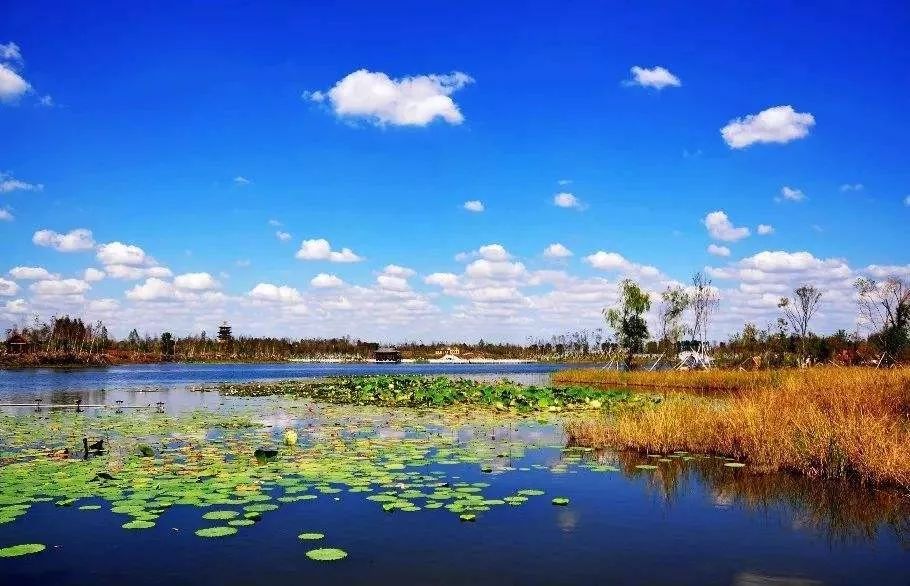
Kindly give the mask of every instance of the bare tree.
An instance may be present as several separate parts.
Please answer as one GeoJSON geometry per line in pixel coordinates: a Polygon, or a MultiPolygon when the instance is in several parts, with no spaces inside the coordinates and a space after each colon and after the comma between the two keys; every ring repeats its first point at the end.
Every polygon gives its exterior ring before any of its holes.
{"type": "Polygon", "coordinates": [[[658,310],[658,314],[660,330],[660,341],[665,347],[664,352],[670,354],[675,354],[678,342],[684,333],[685,328],[682,324],[681,319],[683,314],[690,304],[690,299],[684,288],[680,286],[668,286],[661,296],[661,300],[658,310]]]}
{"type": "Polygon", "coordinates": [[[861,278],[854,283],[857,290],[860,318],[874,329],[880,348],[893,358],[897,358],[902,349],[910,343],[910,292],[910,284],[897,277],[890,277],[883,281],[861,278]]]}
{"type": "Polygon", "coordinates": [[[786,297],[781,298],[777,306],[783,310],[784,315],[794,332],[800,337],[800,360],[806,360],[806,351],[807,337],[809,333],[809,323],[816,312],[824,292],[813,285],[804,284],[794,290],[794,295],[792,300],[786,297]]]}
{"type": "Polygon", "coordinates": [[[692,279],[692,290],[690,296],[690,303],[693,314],[692,336],[699,341],[699,352],[704,359],[711,316],[720,303],[716,290],[712,287],[712,281],[702,272],[696,272],[692,279]]]}

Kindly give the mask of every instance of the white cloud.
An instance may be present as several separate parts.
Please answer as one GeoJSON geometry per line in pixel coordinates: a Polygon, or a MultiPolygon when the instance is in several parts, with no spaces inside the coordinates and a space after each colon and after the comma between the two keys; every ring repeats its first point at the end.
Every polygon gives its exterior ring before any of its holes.
{"type": "Polygon", "coordinates": [[[333,274],[321,273],[312,278],[310,282],[311,286],[318,288],[336,288],[344,286],[344,281],[340,278],[333,274]]]}
{"type": "Polygon", "coordinates": [[[13,281],[2,278],[0,278],[0,296],[12,296],[16,294],[19,290],[19,285],[13,281]]]}
{"type": "Polygon", "coordinates": [[[4,307],[4,312],[13,315],[24,315],[30,312],[26,301],[23,298],[7,301],[4,307]]]}
{"type": "Polygon", "coordinates": [[[298,290],[289,286],[277,286],[273,284],[265,283],[258,283],[248,294],[249,297],[256,300],[281,303],[286,304],[296,304],[302,302],[302,296],[298,290]]]}
{"type": "Polygon", "coordinates": [[[177,293],[175,286],[171,283],[158,278],[153,277],[147,279],[144,283],[135,285],[134,287],[126,292],[126,297],[131,300],[138,301],[152,301],[176,299],[177,293]]]}
{"type": "Polygon", "coordinates": [[[9,61],[22,62],[22,57],[19,46],[14,42],[10,42],[5,44],[0,44],[0,60],[9,61]]]}
{"type": "Polygon", "coordinates": [[[865,188],[863,184],[859,183],[855,183],[853,184],[843,184],[839,187],[841,192],[856,192],[863,191],[865,188]]]}
{"type": "Polygon", "coordinates": [[[554,195],[553,202],[556,207],[581,209],[583,205],[581,201],[574,194],[566,192],[561,192],[554,195]]]}
{"type": "Polygon", "coordinates": [[[751,231],[746,227],[735,227],[729,219],[725,212],[719,210],[707,214],[703,222],[712,238],[722,241],[731,242],[735,242],[749,236],[751,231]]]}
{"type": "Polygon", "coordinates": [[[768,235],[773,234],[775,230],[772,225],[764,224],[759,224],[757,227],[757,234],[762,235],[768,235]]]}
{"type": "Polygon", "coordinates": [[[90,267],[84,270],[83,280],[90,282],[96,282],[104,279],[106,275],[105,272],[95,268],[90,267]]]}
{"type": "Polygon", "coordinates": [[[6,64],[0,62],[0,102],[10,103],[14,103],[31,89],[30,84],[15,71],[6,64]]]}
{"type": "Polygon", "coordinates": [[[108,275],[112,278],[126,280],[135,280],[152,277],[162,279],[172,277],[172,272],[168,268],[159,266],[147,267],[138,267],[121,264],[111,264],[104,267],[108,275]]]}
{"type": "Polygon", "coordinates": [[[39,246],[50,247],[61,252],[77,252],[92,249],[95,245],[91,231],[86,229],[75,229],[65,234],[58,233],[51,230],[44,229],[35,232],[32,239],[34,244],[39,246]]]}
{"type": "Polygon", "coordinates": [[[303,260],[326,260],[332,262],[344,263],[361,262],[363,258],[354,253],[350,248],[342,248],[341,251],[333,251],[329,242],[325,239],[310,239],[302,242],[301,247],[296,254],[296,258],[303,260]]]}
{"type": "Polygon", "coordinates": [[[777,201],[790,201],[799,202],[805,200],[806,196],[801,190],[787,186],[783,186],[780,192],[780,196],[774,200],[777,201]]]}
{"type": "Polygon", "coordinates": [[[490,261],[505,261],[512,257],[501,244],[489,244],[480,247],[475,254],[483,259],[490,261]]]}
{"type": "Polygon", "coordinates": [[[471,262],[465,269],[465,274],[471,278],[480,279],[492,279],[496,280],[505,279],[513,279],[518,278],[524,275],[526,271],[525,267],[522,262],[499,261],[492,261],[482,258],[471,262]]]}
{"type": "Polygon", "coordinates": [[[74,279],[51,280],[41,280],[32,284],[30,288],[36,295],[49,297],[68,296],[78,296],[83,294],[91,288],[88,283],[80,279],[74,279]]]}
{"type": "Polygon", "coordinates": [[[730,256],[731,252],[729,248],[724,246],[720,246],[712,243],[707,248],[708,253],[715,256],[726,257],[730,256]]]}
{"type": "Polygon", "coordinates": [[[548,258],[555,259],[562,259],[570,257],[573,255],[572,251],[560,243],[552,243],[544,250],[543,255],[548,258]]]}
{"type": "Polygon", "coordinates": [[[292,237],[293,236],[289,233],[284,231],[278,230],[275,234],[276,238],[283,242],[289,241],[292,237]]]}
{"type": "Polygon", "coordinates": [[[251,183],[251,181],[245,177],[241,176],[238,176],[234,177],[233,182],[238,185],[247,185],[251,183]]]}
{"type": "Polygon", "coordinates": [[[733,149],[741,149],[756,143],[785,143],[807,136],[811,127],[816,123],[813,115],[809,113],[797,113],[791,105],[770,107],[761,112],[732,120],[720,130],[726,143],[733,149]]]}
{"type": "Polygon", "coordinates": [[[27,182],[16,178],[7,172],[0,172],[0,193],[7,193],[15,191],[31,191],[33,192],[42,191],[44,188],[43,184],[36,184],[27,182]]]}
{"type": "Polygon", "coordinates": [[[907,195],[904,199],[904,205],[908,207],[910,207],[910,195],[907,195]]]}
{"type": "Polygon", "coordinates": [[[5,208],[0,208],[0,221],[14,221],[15,217],[8,208],[4,207],[5,208]]]}
{"type": "Polygon", "coordinates": [[[682,85],[680,79],[664,67],[658,66],[649,69],[638,66],[631,67],[632,79],[625,81],[625,85],[635,85],[643,87],[648,87],[660,90],[667,86],[678,87],[682,85]]]}
{"type": "Polygon", "coordinates": [[[463,122],[464,117],[450,95],[474,81],[470,76],[457,71],[447,75],[423,75],[393,79],[384,73],[362,69],[347,75],[326,92],[304,92],[304,98],[320,103],[328,101],[337,116],[363,118],[377,125],[424,126],[439,118],[456,125],[463,122]]]}
{"type": "Polygon", "coordinates": [[[187,273],[176,276],[174,280],[174,285],[179,289],[193,291],[204,291],[213,290],[219,288],[220,284],[207,272],[198,272],[194,273],[187,273]]]}
{"type": "Polygon", "coordinates": [[[18,266],[11,269],[8,273],[13,279],[20,280],[51,280],[58,279],[59,275],[52,274],[43,267],[18,266]]]}
{"type": "Polygon", "coordinates": [[[109,313],[118,310],[121,304],[116,299],[108,298],[94,299],[88,303],[87,310],[93,313],[109,313]]]}
{"type": "Polygon", "coordinates": [[[587,256],[582,260],[594,268],[601,270],[622,272],[635,278],[644,279],[653,279],[661,277],[661,273],[656,267],[649,265],[643,265],[636,263],[630,261],[618,253],[614,252],[599,251],[587,256]]]}
{"type": "Polygon", "coordinates": [[[457,286],[459,281],[457,274],[452,273],[436,272],[438,273],[433,273],[427,276],[424,280],[426,284],[438,286],[445,288],[451,288],[457,286]]]}
{"type": "Polygon", "coordinates": [[[473,212],[484,212],[485,208],[484,204],[478,200],[470,200],[465,202],[463,206],[465,210],[473,212]]]}
{"type": "Polygon", "coordinates": [[[116,265],[139,266],[151,264],[150,259],[141,247],[130,245],[116,241],[98,246],[96,257],[103,265],[116,265]]]}
{"type": "Polygon", "coordinates": [[[389,275],[402,277],[407,278],[413,276],[415,273],[415,271],[409,268],[393,264],[390,264],[383,268],[383,273],[389,275]]]}

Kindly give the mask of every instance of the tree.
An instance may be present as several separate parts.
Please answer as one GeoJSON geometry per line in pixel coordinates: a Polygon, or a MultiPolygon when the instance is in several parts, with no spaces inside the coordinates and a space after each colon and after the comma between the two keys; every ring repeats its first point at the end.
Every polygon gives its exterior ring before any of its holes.
{"type": "Polygon", "coordinates": [[[175,351],[175,340],[170,332],[164,332],[160,338],[160,350],[162,355],[169,358],[173,358],[175,351]]]}
{"type": "Polygon", "coordinates": [[[693,318],[692,334],[699,344],[699,352],[704,358],[710,322],[713,313],[719,304],[719,300],[716,291],[712,286],[712,282],[703,272],[696,272],[692,280],[692,291],[690,295],[693,318]]]}
{"type": "Polygon", "coordinates": [[[135,350],[137,350],[140,343],[141,343],[141,339],[136,329],[132,329],[127,338],[128,344],[135,350]]]}
{"type": "Polygon", "coordinates": [[[855,282],[858,298],[860,317],[875,330],[874,338],[881,351],[888,354],[892,359],[896,359],[904,348],[910,343],[910,285],[897,277],[892,277],[880,282],[871,279],[861,278],[855,282]]]}
{"type": "Polygon", "coordinates": [[[682,286],[668,286],[661,296],[661,302],[657,312],[660,326],[660,342],[665,345],[665,353],[676,354],[678,342],[684,333],[685,329],[681,322],[682,315],[689,306],[690,298],[682,286]]]}
{"type": "Polygon", "coordinates": [[[805,284],[795,289],[793,299],[782,297],[777,306],[781,308],[794,333],[798,336],[800,344],[800,357],[802,362],[806,357],[806,344],[809,331],[809,323],[816,311],[824,292],[812,285],[805,284]]]}
{"type": "Polygon", "coordinates": [[[651,307],[650,296],[645,292],[632,280],[626,279],[620,282],[620,298],[617,306],[612,308],[604,308],[603,313],[608,324],[615,333],[617,341],[626,351],[626,368],[631,369],[633,365],[633,356],[635,352],[641,352],[645,342],[649,336],[647,324],[643,316],[651,307]]]}

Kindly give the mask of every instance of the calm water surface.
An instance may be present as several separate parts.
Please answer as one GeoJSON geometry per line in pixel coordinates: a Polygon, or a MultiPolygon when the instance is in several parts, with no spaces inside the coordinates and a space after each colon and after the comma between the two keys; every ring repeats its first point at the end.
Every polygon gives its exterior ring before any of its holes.
{"type": "MultiPolygon", "coordinates": [[[[447,478],[491,484],[483,493],[495,499],[529,487],[547,492],[519,507],[497,506],[467,524],[445,510],[388,513],[359,494],[339,493],[336,497],[288,504],[230,538],[205,540],[192,534],[200,525],[200,508],[177,506],[165,512],[152,530],[127,531],[120,528],[123,518],[106,511],[91,513],[39,502],[23,517],[0,526],[0,547],[27,542],[46,543],[49,550],[34,556],[0,560],[0,584],[35,585],[272,584],[488,584],[775,585],[910,585],[910,504],[896,493],[863,491],[854,486],[783,475],[751,475],[711,459],[663,462],[655,472],[636,468],[642,457],[609,452],[574,455],[559,448],[566,441],[560,426],[530,424],[507,431],[528,447],[491,475],[482,473],[477,465],[447,466],[447,478]],[[350,556],[337,563],[316,563],[303,555],[312,546],[295,539],[302,530],[327,533],[327,546],[344,548],[350,556]],[[617,466],[617,473],[591,470],[591,462],[617,466]],[[570,498],[570,506],[556,507],[549,502],[554,495],[570,498]]],[[[0,373],[0,397],[88,397],[104,401],[146,387],[176,405],[218,408],[223,403],[216,393],[187,392],[185,387],[202,383],[318,376],[353,370],[350,366],[300,365],[171,365],[116,368],[93,371],[21,371],[0,373]]],[[[490,365],[446,366],[392,366],[395,371],[483,376],[545,377],[552,365],[514,365],[491,372],[490,365]]],[[[391,369],[369,365],[353,367],[361,372],[391,369]]],[[[505,432],[495,429],[481,432],[495,438],[505,432]]]]}

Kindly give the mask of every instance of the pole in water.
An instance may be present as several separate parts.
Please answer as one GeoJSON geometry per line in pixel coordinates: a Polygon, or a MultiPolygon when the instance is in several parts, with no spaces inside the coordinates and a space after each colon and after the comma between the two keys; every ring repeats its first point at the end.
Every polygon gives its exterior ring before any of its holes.
{"type": "Polygon", "coordinates": [[[42,399],[39,397],[38,396],[35,400],[36,402],[35,409],[35,413],[40,412],[41,407],[41,403],[42,399]]]}
{"type": "Polygon", "coordinates": [[[122,413],[123,401],[124,400],[117,400],[115,401],[116,405],[115,413],[122,413]]]}
{"type": "Polygon", "coordinates": [[[83,410],[82,409],[82,400],[81,398],[77,398],[76,403],[76,412],[80,414],[83,410]]]}
{"type": "Polygon", "coordinates": [[[159,401],[157,402],[156,403],[156,412],[159,413],[164,413],[164,403],[163,401],[159,401]]]}

